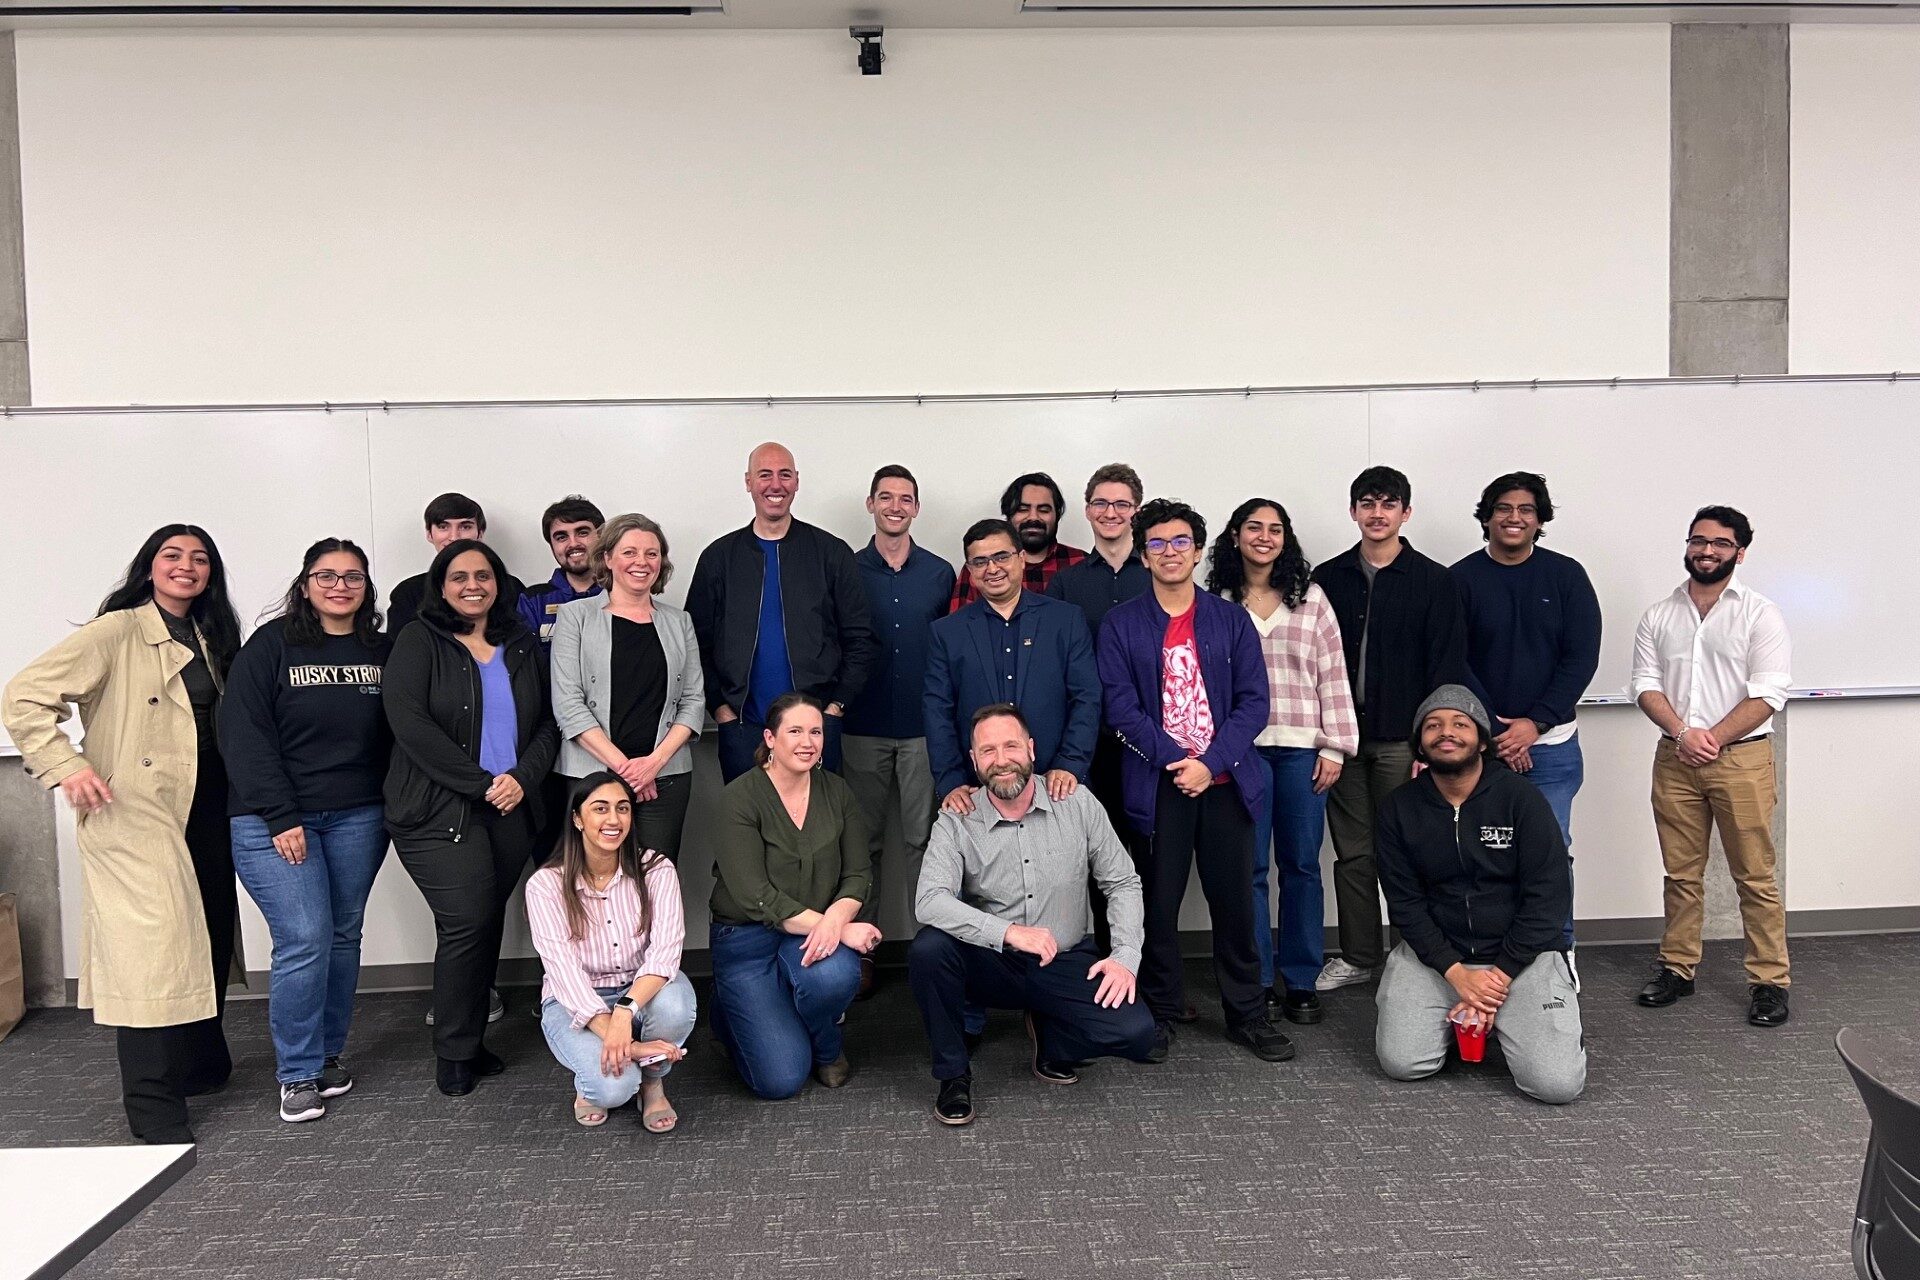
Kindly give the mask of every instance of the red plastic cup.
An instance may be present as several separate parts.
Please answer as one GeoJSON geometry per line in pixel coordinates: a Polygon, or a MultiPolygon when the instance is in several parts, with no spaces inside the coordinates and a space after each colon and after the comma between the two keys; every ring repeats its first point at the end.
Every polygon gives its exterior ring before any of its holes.
{"type": "Polygon", "coordinates": [[[1461,1060],[1468,1063],[1481,1063],[1484,1058],[1488,1027],[1484,1022],[1471,1027],[1459,1022],[1454,1022],[1453,1027],[1461,1060]]]}

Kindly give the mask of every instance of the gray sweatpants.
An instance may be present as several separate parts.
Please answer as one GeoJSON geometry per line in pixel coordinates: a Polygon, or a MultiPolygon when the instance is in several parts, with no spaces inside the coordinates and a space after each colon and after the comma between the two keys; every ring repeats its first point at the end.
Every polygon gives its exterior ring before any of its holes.
{"type": "MultiPolygon", "coordinates": [[[[1493,1025],[1517,1087],[1524,1093],[1544,1103],[1563,1104],[1580,1097],[1586,1083],[1586,1058],[1578,999],[1563,954],[1545,951],[1515,979],[1493,1025]]],[[[1376,1054],[1383,1070],[1395,1080],[1418,1080],[1440,1071],[1454,1036],[1447,1016],[1460,998],[1448,980],[1425,965],[1404,941],[1389,954],[1377,994],[1376,1054]]]]}

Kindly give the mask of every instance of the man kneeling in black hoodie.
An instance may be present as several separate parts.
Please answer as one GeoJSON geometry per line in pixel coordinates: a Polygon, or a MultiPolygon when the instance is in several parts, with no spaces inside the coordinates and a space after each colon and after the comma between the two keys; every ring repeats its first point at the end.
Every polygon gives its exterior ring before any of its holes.
{"type": "Polygon", "coordinates": [[[1427,698],[1415,717],[1409,746],[1427,768],[1419,777],[1391,792],[1380,805],[1376,830],[1378,873],[1392,922],[1403,939],[1387,959],[1377,996],[1376,1054],[1388,1076],[1411,1081],[1437,1073],[1446,1061],[1454,1015],[1490,1017],[1518,1088],[1535,1099],[1556,1105],[1572,1101],[1585,1090],[1586,1062],[1578,998],[1562,942],[1572,894],[1569,863],[1558,823],[1540,790],[1492,758],[1489,714],[1474,694],[1460,685],[1444,685],[1427,698]]]}

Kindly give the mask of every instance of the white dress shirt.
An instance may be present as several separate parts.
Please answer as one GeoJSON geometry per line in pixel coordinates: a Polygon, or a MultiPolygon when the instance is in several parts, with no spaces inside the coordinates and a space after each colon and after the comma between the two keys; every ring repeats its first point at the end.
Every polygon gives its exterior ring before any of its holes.
{"type": "MultiPolygon", "coordinates": [[[[1739,581],[1736,573],[1703,619],[1692,601],[1685,583],[1646,611],[1636,630],[1634,667],[1630,691],[1636,701],[1649,690],[1663,693],[1686,726],[1710,729],[1746,698],[1760,698],[1775,711],[1783,709],[1790,684],[1790,640],[1782,612],[1772,601],[1739,581]]],[[[1771,715],[1747,736],[1767,735],[1773,730],[1771,715]]]]}

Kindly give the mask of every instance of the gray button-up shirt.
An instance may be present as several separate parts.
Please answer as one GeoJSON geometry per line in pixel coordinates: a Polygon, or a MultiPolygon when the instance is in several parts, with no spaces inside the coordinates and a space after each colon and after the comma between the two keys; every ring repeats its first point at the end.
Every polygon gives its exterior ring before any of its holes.
{"type": "Polygon", "coordinates": [[[985,788],[975,791],[973,811],[964,817],[940,812],[925,853],[915,901],[916,918],[967,943],[1002,951],[1009,925],[1047,927],[1063,950],[1078,944],[1092,929],[1087,883],[1090,871],[1106,896],[1114,959],[1137,974],[1144,934],[1142,883],[1098,800],[1084,786],[1062,801],[1052,801],[1037,777],[1031,809],[1017,821],[1001,815],[985,788]]]}

